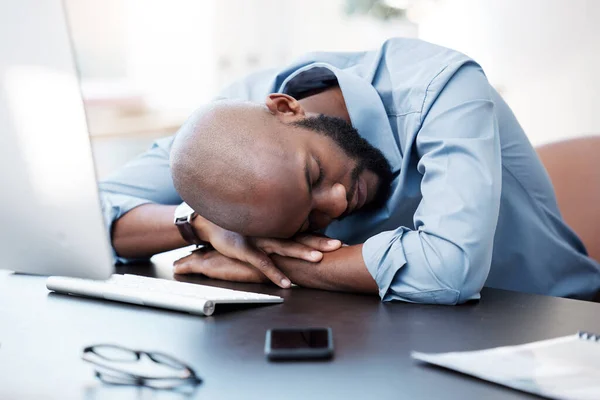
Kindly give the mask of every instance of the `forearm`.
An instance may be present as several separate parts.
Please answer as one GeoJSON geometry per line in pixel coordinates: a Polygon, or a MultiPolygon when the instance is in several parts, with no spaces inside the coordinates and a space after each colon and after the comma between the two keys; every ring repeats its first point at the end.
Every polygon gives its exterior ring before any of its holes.
{"type": "Polygon", "coordinates": [[[290,278],[293,283],[306,287],[337,291],[359,292],[377,294],[378,290],[377,284],[367,269],[362,256],[362,245],[342,247],[338,250],[324,254],[323,259],[318,263],[313,263],[291,258],[276,255],[272,255],[272,259],[284,274],[290,278]]]}
{"type": "Polygon", "coordinates": [[[189,245],[183,239],[173,221],[174,213],[176,206],[171,206],[155,204],[145,204],[131,210],[125,214],[114,223],[112,233],[112,243],[115,250],[120,257],[129,258],[146,258],[158,253],[182,247],[189,245]]]}

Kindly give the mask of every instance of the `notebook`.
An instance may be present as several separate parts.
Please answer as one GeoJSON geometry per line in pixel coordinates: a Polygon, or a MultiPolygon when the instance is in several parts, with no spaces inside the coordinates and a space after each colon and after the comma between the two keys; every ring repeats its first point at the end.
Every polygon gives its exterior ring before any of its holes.
{"type": "Polygon", "coordinates": [[[519,390],[553,399],[592,400],[600,400],[600,335],[582,332],[573,335],[514,346],[500,347],[476,351],[441,353],[430,353],[412,352],[411,356],[415,359],[470,375],[519,390]]]}

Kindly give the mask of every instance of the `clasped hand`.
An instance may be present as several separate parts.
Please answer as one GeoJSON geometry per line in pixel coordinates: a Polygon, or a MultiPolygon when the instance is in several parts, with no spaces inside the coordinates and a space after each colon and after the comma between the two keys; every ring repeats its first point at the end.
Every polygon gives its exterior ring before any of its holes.
{"type": "Polygon", "coordinates": [[[265,282],[269,280],[283,288],[288,288],[291,284],[291,280],[277,268],[270,256],[274,254],[316,263],[320,262],[323,257],[323,252],[335,251],[343,245],[339,240],[308,234],[302,234],[290,239],[260,238],[243,236],[238,233],[224,229],[204,219],[202,228],[205,239],[207,238],[214,250],[204,250],[196,251],[174,263],[174,272],[180,274],[199,273],[215,279],[243,282],[265,282]]]}

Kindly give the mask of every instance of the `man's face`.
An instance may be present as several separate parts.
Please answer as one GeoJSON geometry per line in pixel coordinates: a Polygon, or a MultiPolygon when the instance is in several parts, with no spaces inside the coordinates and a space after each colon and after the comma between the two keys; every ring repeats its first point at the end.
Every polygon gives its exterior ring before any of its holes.
{"type": "Polygon", "coordinates": [[[290,139],[284,145],[285,151],[293,156],[279,159],[270,158],[270,173],[266,187],[270,194],[266,196],[260,196],[263,203],[260,208],[262,212],[253,212],[250,220],[244,230],[246,234],[257,236],[290,237],[297,233],[313,231],[323,229],[336,219],[340,219],[351,213],[380,206],[387,199],[392,178],[390,167],[381,152],[366,142],[351,125],[341,119],[321,115],[317,117],[310,117],[288,125],[290,132],[280,132],[290,139]],[[269,218],[269,222],[265,224],[262,218],[269,218]],[[268,226],[268,230],[261,229],[268,226]]]}

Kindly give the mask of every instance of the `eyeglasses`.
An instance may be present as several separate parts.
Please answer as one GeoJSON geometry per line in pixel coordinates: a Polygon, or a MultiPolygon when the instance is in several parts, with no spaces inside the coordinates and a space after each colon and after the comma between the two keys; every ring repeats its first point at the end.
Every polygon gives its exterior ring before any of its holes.
{"type": "Polygon", "coordinates": [[[102,344],[83,348],[82,360],[93,364],[98,367],[95,371],[95,376],[104,383],[116,385],[126,385],[143,386],[156,389],[175,390],[195,387],[202,382],[191,367],[180,361],[168,355],[158,352],[149,352],[129,349],[118,345],[102,344]],[[130,371],[142,362],[143,358],[147,358],[163,372],[158,374],[143,374],[130,371]]]}

